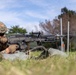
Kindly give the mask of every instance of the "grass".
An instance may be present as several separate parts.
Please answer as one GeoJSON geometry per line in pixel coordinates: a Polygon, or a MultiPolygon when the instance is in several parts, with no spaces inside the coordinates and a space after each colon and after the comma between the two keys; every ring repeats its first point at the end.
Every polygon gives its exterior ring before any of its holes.
{"type": "MultiPolygon", "coordinates": [[[[18,59],[13,61],[5,60],[0,61],[0,75],[76,75],[76,52],[71,52],[69,55],[69,57],[65,58],[58,56],[49,57],[45,59],[41,60],[28,59],[24,61],[18,59]]],[[[35,55],[33,56],[40,54],[38,52],[33,54],[35,55]]]]}

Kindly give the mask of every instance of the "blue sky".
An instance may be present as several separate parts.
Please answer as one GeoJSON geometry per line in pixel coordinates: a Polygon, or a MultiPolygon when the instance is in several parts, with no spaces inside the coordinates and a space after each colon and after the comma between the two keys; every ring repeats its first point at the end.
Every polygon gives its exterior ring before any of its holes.
{"type": "Polygon", "coordinates": [[[39,26],[39,22],[44,22],[45,20],[45,19],[53,21],[52,20],[61,13],[60,10],[61,12],[61,8],[66,7],[69,9],[76,11],[76,0],[0,0],[0,21],[1,21],[9,28],[14,25],[19,25],[21,27],[25,28],[28,32],[33,31],[40,30],[39,26]]]}

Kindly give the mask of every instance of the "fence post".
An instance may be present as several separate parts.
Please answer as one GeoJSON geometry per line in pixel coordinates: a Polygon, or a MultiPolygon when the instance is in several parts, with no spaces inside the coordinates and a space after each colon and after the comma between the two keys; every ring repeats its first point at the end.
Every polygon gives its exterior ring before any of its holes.
{"type": "Polygon", "coordinates": [[[61,28],[60,26],[61,30],[61,51],[64,51],[64,46],[63,48],[64,41],[63,43],[63,38],[62,34],[63,36],[62,25],[62,18],[60,18],[60,24],[61,28]]]}
{"type": "Polygon", "coordinates": [[[67,33],[67,53],[69,53],[69,20],[68,22],[67,33]]]}

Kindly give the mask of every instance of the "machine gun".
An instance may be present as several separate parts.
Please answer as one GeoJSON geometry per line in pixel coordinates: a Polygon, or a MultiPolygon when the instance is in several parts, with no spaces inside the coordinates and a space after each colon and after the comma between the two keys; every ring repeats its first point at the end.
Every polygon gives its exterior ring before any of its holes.
{"type": "Polygon", "coordinates": [[[57,41],[57,40],[56,36],[52,35],[44,35],[40,32],[33,32],[29,34],[13,34],[7,37],[8,39],[8,44],[10,45],[11,44],[15,44],[19,45],[19,50],[22,51],[20,50],[25,50],[25,49],[29,50],[30,48],[29,44],[32,42],[36,42],[38,46],[42,45],[42,43],[47,42],[53,42],[57,41]]]}

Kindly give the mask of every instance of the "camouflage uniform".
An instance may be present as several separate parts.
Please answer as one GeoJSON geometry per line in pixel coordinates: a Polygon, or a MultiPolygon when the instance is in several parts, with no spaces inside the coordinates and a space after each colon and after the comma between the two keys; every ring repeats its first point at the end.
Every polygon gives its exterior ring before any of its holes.
{"type": "Polygon", "coordinates": [[[14,44],[9,46],[7,44],[8,41],[6,36],[5,35],[6,31],[7,33],[7,28],[4,23],[0,22],[0,52],[5,53],[13,53],[17,50],[18,46],[19,45],[14,44]]]}
{"type": "Polygon", "coordinates": [[[6,30],[7,32],[7,28],[1,21],[0,24],[0,51],[4,50],[7,46],[7,39],[4,34],[5,34],[6,30]]]}

